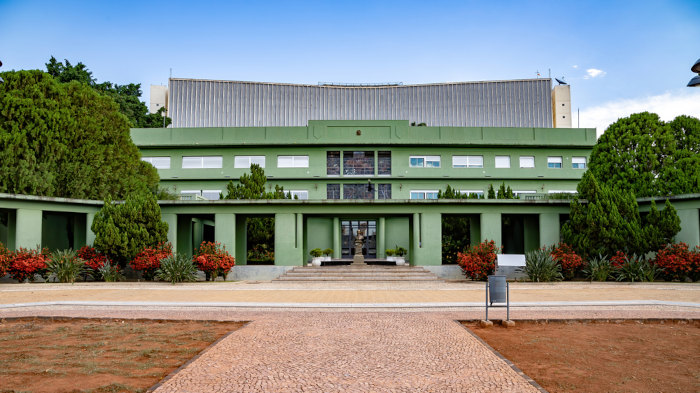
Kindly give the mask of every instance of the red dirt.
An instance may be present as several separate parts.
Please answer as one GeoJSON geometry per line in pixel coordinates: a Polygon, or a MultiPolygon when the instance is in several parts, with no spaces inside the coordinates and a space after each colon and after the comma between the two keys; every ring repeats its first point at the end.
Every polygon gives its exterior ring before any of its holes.
{"type": "Polygon", "coordinates": [[[475,324],[465,322],[466,326],[551,393],[564,392],[590,393],[609,392],[700,392],[700,323],[695,322],[688,323],[643,323],[639,322],[605,323],[600,322],[590,323],[580,322],[537,324],[516,322],[516,327],[507,329],[499,326],[491,328],[481,328],[475,324]]]}
{"type": "Polygon", "coordinates": [[[241,327],[242,322],[173,321],[62,319],[27,319],[0,321],[0,392],[24,391],[39,392],[64,392],[83,391],[106,392],[136,392],[148,389],[222,336],[241,327]]]}

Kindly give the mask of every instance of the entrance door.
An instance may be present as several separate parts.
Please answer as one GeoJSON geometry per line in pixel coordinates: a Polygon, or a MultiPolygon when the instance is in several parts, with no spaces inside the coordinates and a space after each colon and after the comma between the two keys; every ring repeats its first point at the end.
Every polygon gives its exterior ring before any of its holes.
{"type": "Polygon", "coordinates": [[[346,221],[341,221],[342,237],[342,258],[351,259],[355,253],[354,246],[354,242],[358,230],[362,230],[364,234],[365,238],[363,249],[363,255],[367,258],[376,258],[376,220],[348,220],[346,221]]]}

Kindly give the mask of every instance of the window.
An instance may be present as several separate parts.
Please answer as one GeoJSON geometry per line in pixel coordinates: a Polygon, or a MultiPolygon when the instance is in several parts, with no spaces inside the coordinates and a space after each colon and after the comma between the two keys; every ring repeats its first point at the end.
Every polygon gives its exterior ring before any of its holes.
{"type": "Polygon", "coordinates": [[[466,195],[473,198],[473,194],[474,195],[479,199],[483,199],[484,197],[484,191],[482,190],[459,190],[459,193],[462,194],[466,195]]]}
{"type": "Polygon", "coordinates": [[[427,191],[423,190],[417,190],[415,191],[410,191],[410,199],[420,200],[425,199],[438,199],[438,191],[436,190],[431,190],[427,191]]]}
{"type": "Polygon", "coordinates": [[[185,169],[210,168],[222,168],[222,156],[183,156],[182,159],[182,168],[185,169]]]}
{"type": "Polygon", "coordinates": [[[221,190],[183,190],[180,193],[181,195],[180,200],[219,200],[220,198],[221,190]]]}
{"type": "Polygon", "coordinates": [[[534,156],[521,156],[520,159],[520,168],[533,168],[535,167],[535,163],[534,156]]]}
{"type": "Polygon", "coordinates": [[[483,156],[452,156],[452,164],[453,168],[483,168],[483,156]]]}
{"type": "Polygon", "coordinates": [[[340,184],[327,184],[327,199],[340,199],[340,184]]]}
{"type": "Polygon", "coordinates": [[[549,157],[548,156],[547,161],[548,168],[562,168],[562,157],[549,157]]]}
{"type": "Polygon", "coordinates": [[[157,169],[170,169],[170,157],[142,157],[141,160],[147,162],[151,164],[157,169]]]}
{"type": "Polygon", "coordinates": [[[340,151],[327,151],[327,175],[336,176],[340,175],[340,151]]]}
{"type": "Polygon", "coordinates": [[[219,200],[221,195],[221,190],[202,190],[202,197],[208,200],[219,200]]]}
{"type": "Polygon", "coordinates": [[[587,160],[586,157],[572,157],[572,168],[575,169],[586,169],[587,160]]]}
{"type": "Polygon", "coordinates": [[[277,164],[278,168],[309,168],[309,156],[278,156],[277,164]]]}
{"type": "Polygon", "coordinates": [[[343,174],[348,176],[369,175],[374,176],[374,151],[345,151],[343,154],[343,174]]]}
{"type": "Polygon", "coordinates": [[[536,194],[536,191],[513,191],[515,197],[521,197],[521,195],[532,194],[536,194]]]}
{"type": "Polygon", "coordinates": [[[261,168],[265,168],[265,156],[235,156],[234,168],[241,168],[248,169],[253,164],[258,164],[261,168]]]}
{"type": "Polygon", "coordinates": [[[563,193],[570,194],[575,194],[578,192],[575,190],[549,190],[548,193],[551,194],[565,194],[563,193]]]}
{"type": "Polygon", "coordinates": [[[427,167],[440,168],[440,156],[410,156],[409,161],[409,167],[424,167],[429,168],[427,167]]]}
{"type": "Polygon", "coordinates": [[[510,156],[495,156],[495,168],[510,168],[510,156]]]}
{"type": "Polygon", "coordinates": [[[374,187],[369,187],[368,184],[343,184],[343,199],[374,199],[374,187]]]}
{"type": "Polygon", "coordinates": [[[391,184],[378,184],[377,193],[377,198],[380,199],[391,199],[391,184]]]}
{"type": "Polygon", "coordinates": [[[307,200],[308,198],[308,191],[306,190],[289,190],[288,193],[291,194],[292,199],[307,200]]]}
{"type": "Polygon", "coordinates": [[[378,151],[378,175],[391,175],[391,151],[378,151]]]}

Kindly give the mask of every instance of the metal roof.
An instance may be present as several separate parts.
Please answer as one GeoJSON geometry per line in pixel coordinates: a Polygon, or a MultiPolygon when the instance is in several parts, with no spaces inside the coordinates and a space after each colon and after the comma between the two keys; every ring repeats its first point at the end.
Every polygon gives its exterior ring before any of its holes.
{"type": "Polygon", "coordinates": [[[169,115],[173,120],[172,127],[255,127],[278,126],[306,126],[309,120],[407,120],[432,126],[477,127],[552,127],[551,79],[534,79],[499,81],[442,83],[414,85],[366,86],[311,85],[253,82],[204,80],[172,78],[169,82],[169,115]]]}

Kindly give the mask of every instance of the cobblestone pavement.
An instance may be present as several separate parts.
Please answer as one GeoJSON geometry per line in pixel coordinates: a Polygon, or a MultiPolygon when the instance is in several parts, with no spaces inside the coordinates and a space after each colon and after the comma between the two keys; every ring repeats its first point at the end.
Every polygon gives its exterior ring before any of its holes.
{"type": "Polygon", "coordinates": [[[537,389],[481,344],[456,322],[443,316],[426,313],[314,313],[289,313],[283,316],[264,314],[243,328],[231,334],[156,389],[157,393],[172,392],[485,392],[537,392],[537,389]]]}

